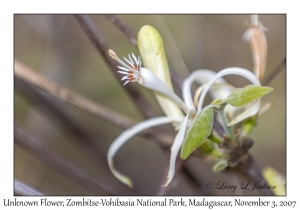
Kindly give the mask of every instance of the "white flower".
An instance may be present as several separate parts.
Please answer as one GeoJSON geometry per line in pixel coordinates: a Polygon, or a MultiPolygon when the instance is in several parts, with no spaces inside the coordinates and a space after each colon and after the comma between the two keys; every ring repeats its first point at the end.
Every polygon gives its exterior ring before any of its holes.
{"type": "MultiPolygon", "coordinates": [[[[212,99],[224,99],[233,91],[233,87],[228,85],[228,83],[221,77],[228,75],[238,75],[244,77],[248,80],[255,85],[261,86],[260,82],[254,74],[248,70],[242,68],[236,67],[231,67],[222,70],[217,73],[213,71],[205,69],[201,70],[197,70],[192,73],[189,77],[184,80],[182,90],[182,94],[185,102],[189,108],[196,108],[193,103],[191,92],[191,86],[193,82],[197,82],[201,84],[203,88],[199,101],[197,110],[198,112],[202,109],[204,100],[208,90],[212,99]]],[[[256,114],[259,110],[260,106],[260,99],[252,104],[252,106],[247,105],[247,109],[229,122],[228,127],[238,123],[247,118],[251,116],[256,114]]],[[[242,108],[237,108],[230,105],[225,106],[225,113],[230,115],[231,117],[238,109],[242,108]]]]}
{"type": "Polygon", "coordinates": [[[148,128],[160,125],[175,122],[181,122],[182,119],[176,119],[168,117],[155,117],[157,118],[148,119],[137,124],[127,130],[126,130],[119,135],[110,146],[108,152],[107,157],[109,166],[111,170],[115,177],[119,179],[122,182],[127,185],[131,188],[133,187],[132,181],[126,176],[121,173],[115,169],[113,162],[113,158],[117,152],[123,145],[125,143],[132,137],[143,130],[147,129],[148,128]]]}
{"type": "Polygon", "coordinates": [[[129,82],[136,82],[136,81],[141,85],[147,88],[163,94],[171,99],[178,104],[181,109],[187,114],[189,111],[189,109],[183,101],[172,91],[153,73],[149,70],[141,67],[141,63],[142,63],[140,56],[139,56],[137,60],[133,53],[132,52],[133,59],[134,57],[135,62],[133,62],[129,54],[129,60],[124,57],[124,59],[128,62],[130,66],[129,66],[117,57],[116,53],[114,51],[110,50],[109,51],[109,55],[118,62],[124,66],[118,66],[118,68],[122,70],[117,72],[126,75],[121,79],[124,80],[128,79],[127,80],[124,84],[124,85],[128,83],[129,82]]]}
{"type": "MultiPolygon", "coordinates": [[[[177,103],[186,114],[185,118],[163,117],[158,117],[141,122],[121,133],[110,146],[107,155],[109,167],[114,175],[122,182],[130,187],[133,186],[132,181],[126,176],[115,169],[113,162],[113,158],[122,145],[128,141],[132,137],[141,131],[148,128],[168,123],[180,123],[180,126],[171,149],[171,156],[168,174],[166,182],[163,186],[168,186],[174,177],[175,169],[175,164],[176,158],[185,138],[186,132],[190,126],[192,121],[196,115],[196,107],[193,103],[191,92],[191,84],[196,81],[201,84],[202,93],[199,100],[197,112],[201,111],[204,99],[209,89],[213,99],[218,98],[223,99],[227,97],[233,89],[222,77],[231,74],[236,74],[246,78],[255,85],[260,85],[260,83],[256,76],[247,70],[235,67],[225,69],[216,74],[215,72],[208,70],[198,70],[192,73],[189,77],[184,80],[183,87],[183,94],[184,102],[172,91],[153,73],[149,70],[141,67],[142,62],[140,55],[137,59],[132,52],[133,60],[129,54],[129,60],[124,58],[128,64],[125,63],[117,57],[116,53],[109,49],[110,56],[122,65],[117,67],[121,70],[117,72],[126,75],[121,79],[126,81],[124,85],[130,82],[137,82],[143,86],[150,89],[163,94],[177,103]]],[[[259,100],[253,104],[252,107],[231,121],[230,124],[232,125],[244,119],[257,113],[260,105],[260,100],[259,100]]],[[[237,108],[230,107],[229,112],[237,108]]]]}
{"type": "Polygon", "coordinates": [[[133,61],[129,54],[129,60],[124,57],[125,61],[130,65],[128,65],[118,58],[115,52],[109,49],[110,56],[124,66],[118,66],[119,70],[120,69],[119,73],[126,75],[120,80],[127,80],[124,85],[130,82],[137,82],[141,85],[147,88],[163,94],[171,99],[179,105],[185,113],[187,113],[186,117],[184,118],[177,119],[169,117],[159,117],[151,119],[146,120],[130,128],[122,133],[112,144],[109,149],[107,158],[109,166],[116,178],[117,178],[124,183],[130,187],[134,186],[131,181],[128,177],[117,171],[114,167],[113,162],[113,158],[116,153],[123,144],[127,142],[130,138],[139,132],[145,129],[155,126],[168,123],[181,123],[178,133],[175,138],[174,143],[171,149],[171,153],[170,166],[167,181],[164,186],[167,186],[171,181],[174,175],[175,171],[175,162],[180,148],[184,139],[186,130],[188,125],[188,120],[190,116],[194,113],[195,116],[196,111],[188,108],[186,104],[172,91],[153,73],[149,70],[141,67],[142,60],[139,55],[138,60],[132,52],[133,61]]]}

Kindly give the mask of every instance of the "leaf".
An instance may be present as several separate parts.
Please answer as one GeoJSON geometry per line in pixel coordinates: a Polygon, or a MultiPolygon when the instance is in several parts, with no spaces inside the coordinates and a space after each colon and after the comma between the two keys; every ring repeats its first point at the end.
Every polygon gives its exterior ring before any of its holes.
{"type": "Polygon", "coordinates": [[[275,169],[272,167],[265,167],[262,172],[265,179],[270,186],[277,186],[271,191],[273,191],[275,195],[286,195],[286,191],[285,180],[283,176],[275,169]]]}
{"type": "Polygon", "coordinates": [[[223,160],[222,160],[218,162],[213,166],[213,171],[217,173],[218,172],[222,171],[223,170],[228,166],[227,161],[223,160]]]}
{"type": "Polygon", "coordinates": [[[254,116],[252,116],[244,120],[242,124],[243,124],[243,132],[244,132],[248,135],[250,135],[253,129],[256,126],[257,120],[256,121],[257,117],[256,115],[254,116]]]}
{"type": "Polygon", "coordinates": [[[211,141],[207,139],[199,146],[199,150],[204,154],[209,154],[214,148],[214,143],[211,141]]]}
{"type": "Polygon", "coordinates": [[[202,144],[211,133],[214,118],[213,117],[213,108],[212,106],[208,106],[199,112],[193,121],[192,125],[191,126],[188,131],[181,150],[181,157],[182,159],[186,159],[194,150],[202,144]]]}
{"type": "Polygon", "coordinates": [[[258,99],[264,95],[274,90],[272,89],[274,88],[258,86],[251,85],[249,85],[243,88],[239,88],[233,91],[227,98],[227,103],[233,106],[237,107],[242,106],[258,99]]]}
{"type": "Polygon", "coordinates": [[[211,140],[207,139],[197,148],[204,154],[209,155],[219,158],[222,158],[223,157],[223,153],[222,155],[217,149],[216,150],[214,144],[211,140]]]}

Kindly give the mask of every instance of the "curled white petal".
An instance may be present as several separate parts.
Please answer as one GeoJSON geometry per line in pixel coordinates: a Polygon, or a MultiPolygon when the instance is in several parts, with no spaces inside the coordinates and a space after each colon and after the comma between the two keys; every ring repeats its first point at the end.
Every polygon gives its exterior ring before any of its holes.
{"type": "MultiPolygon", "coordinates": [[[[192,109],[188,115],[186,115],[186,116],[181,123],[180,128],[176,136],[173,144],[171,149],[171,153],[170,164],[167,178],[166,183],[162,186],[164,187],[168,186],[172,180],[174,176],[175,172],[175,165],[177,156],[180,149],[184,140],[185,135],[187,126],[188,119],[190,115],[191,112],[192,114],[192,109]]],[[[195,112],[194,109],[193,111],[195,112]]]]}
{"type": "Polygon", "coordinates": [[[185,113],[188,113],[190,109],[189,109],[183,101],[172,91],[153,73],[149,70],[145,68],[141,68],[141,81],[138,81],[141,85],[147,88],[163,94],[171,99],[179,105],[185,113]]]}
{"type": "MultiPolygon", "coordinates": [[[[237,75],[245,77],[247,79],[255,85],[261,86],[260,82],[256,76],[251,72],[249,70],[237,67],[232,67],[224,69],[216,74],[213,79],[210,80],[203,91],[200,97],[198,106],[198,110],[199,112],[202,108],[205,97],[209,89],[215,81],[222,77],[226,75],[237,75]]],[[[251,116],[256,114],[259,110],[260,106],[260,99],[258,99],[250,108],[246,110],[230,122],[229,122],[228,126],[231,126],[251,116]]]]}
{"type": "MultiPolygon", "coordinates": [[[[213,79],[216,74],[216,72],[210,70],[204,69],[200,69],[202,70],[197,70],[193,72],[190,76],[183,81],[182,92],[183,98],[185,102],[190,109],[195,109],[191,93],[191,87],[194,82],[197,82],[203,85],[207,83],[212,79],[213,79]]],[[[211,96],[213,99],[220,98],[225,98],[229,95],[232,90],[227,86],[215,86],[217,87],[212,87],[209,92],[211,96]]],[[[216,83],[228,83],[222,78],[216,79],[216,83]]]]}
{"type": "Polygon", "coordinates": [[[126,176],[121,173],[115,169],[113,162],[113,158],[117,152],[123,145],[125,143],[132,137],[141,131],[151,127],[169,123],[175,121],[177,122],[183,120],[181,119],[177,119],[166,117],[156,117],[158,118],[154,118],[146,120],[137,124],[123,132],[118,136],[110,146],[107,154],[108,164],[111,170],[115,177],[125,184],[129,186],[131,189],[133,186],[133,184],[131,180],[126,176]]]}

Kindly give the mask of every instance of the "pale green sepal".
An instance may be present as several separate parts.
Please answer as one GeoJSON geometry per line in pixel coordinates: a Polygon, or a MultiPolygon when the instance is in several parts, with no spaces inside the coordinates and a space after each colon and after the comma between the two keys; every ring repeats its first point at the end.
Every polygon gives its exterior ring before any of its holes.
{"type": "Polygon", "coordinates": [[[263,176],[267,182],[271,187],[272,190],[275,195],[286,195],[286,189],[285,180],[281,174],[275,169],[272,167],[266,167],[266,168],[262,170],[263,176]]]}
{"type": "Polygon", "coordinates": [[[213,116],[213,108],[212,106],[208,106],[199,112],[193,121],[191,126],[188,131],[181,150],[181,157],[182,159],[186,159],[194,150],[202,144],[211,133],[214,119],[213,116]]]}
{"type": "Polygon", "coordinates": [[[228,166],[227,161],[223,160],[220,160],[220,161],[216,163],[213,167],[213,171],[217,173],[218,172],[222,171],[223,170],[228,166]]]}
{"type": "Polygon", "coordinates": [[[239,88],[233,91],[227,98],[227,103],[233,106],[237,107],[245,105],[258,99],[264,95],[274,90],[272,89],[274,88],[258,86],[253,85],[249,85],[243,88],[239,88]]]}
{"type": "Polygon", "coordinates": [[[250,135],[254,127],[256,126],[257,122],[257,116],[255,115],[253,116],[252,116],[248,118],[243,121],[242,120],[243,127],[243,131],[245,134],[250,135]]]}
{"type": "MultiPolygon", "coordinates": [[[[154,73],[160,80],[164,82],[169,89],[173,91],[173,89],[166,57],[162,39],[160,35],[156,29],[148,25],[144,25],[140,30],[137,37],[137,45],[143,60],[143,65],[148,69],[154,73]]],[[[159,93],[155,92],[154,93],[162,109],[166,116],[173,117],[183,117],[183,113],[177,105],[177,104],[165,96],[159,93]]]]}

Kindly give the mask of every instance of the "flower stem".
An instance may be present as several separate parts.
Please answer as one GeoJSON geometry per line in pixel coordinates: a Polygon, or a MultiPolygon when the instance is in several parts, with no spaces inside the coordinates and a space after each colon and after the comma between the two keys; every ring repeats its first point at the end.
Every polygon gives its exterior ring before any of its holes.
{"type": "Polygon", "coordinates": [[[228,126],[228,121],[223,107],[222,109],[221,109],[217,111],[219,115],[223,125],[226,135],[233,141],[235,141],[235,139],[236,139],[233,131],[231,127],[228,126]]]}

